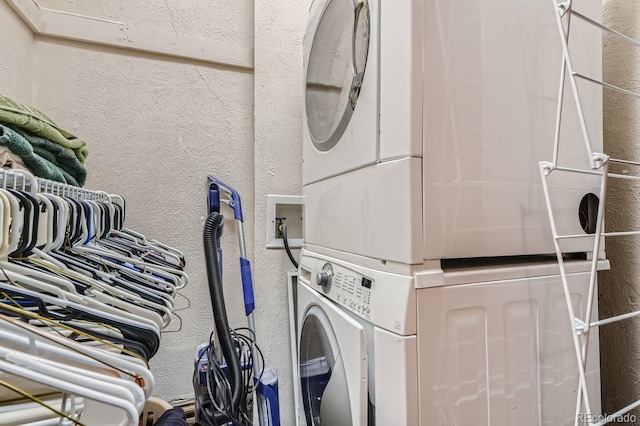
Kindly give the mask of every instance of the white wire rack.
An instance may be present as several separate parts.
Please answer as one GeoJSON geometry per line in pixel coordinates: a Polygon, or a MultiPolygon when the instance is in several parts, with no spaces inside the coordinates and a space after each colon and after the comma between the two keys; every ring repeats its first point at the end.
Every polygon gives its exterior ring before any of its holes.
{"type": "Polygon", "coordinates": [[[610,90],[618,94],[640,98],[640,95],[576,71],[570,55],[569,39],[572,17],[579,19],[589,25],[636,47],[640,47],[640,43],[582,14],[574,8],[579,1],[558,2],[551,0],[556,13],[556,20],[563,51],[557,112],[553,157],[552,162],[540,162],[540,169],[545,199],[549,217],[554,244],[563,284],[567,308],[573,330],[573,341],[578,364],[579,382],[577,393],[575,425],[588,424],[604,425],[640,406],[640,400],[633,403],[605,417],[593,412],[593,405],[589,395],[585,370],[587,358],[590,331],[596,327],[640,316],[640,311],[634,311],[604,319],[594,320],[593,308],[596,291],[598,257],[605,237],[633,236],[640,235],[640,230],[627,230],[612,232],[604,232],[604,216],[608,183],[610,179],[629,179],[640,180],[640,174],[615,173],[611,168],[622,167],[627,169],[640,166],[640,162],[612,158],[593,149],[577,82],[579,80],[599,86],[604,90],[610,90]],[[599,176],[599,198],[594,232],[575,235],[559,235],[548,181],[550,176],[556,173],[573,173],[599,176]],[[588,293],[587,309],[582,318],[574,311],[564,262],[563,242],[568,240],[590,238],[594,241],[588,293]],[[581,169],[573,167],[563,167],[559,162],[561,135],[560,129],[563,122],[563,108],[566,81],[570,83],[570,91],[574,100],[586,152],[591,169],[581,169]],[[598,419],[597,423],[585,419],[598,419]]]}
{"type": "Polygon", "coordinates": [[[41,178],[36,178],[39,192],[44,193],[49,193],[60,196],[73,198],[77,199],[110,202],[112,201],[112,196],[103,191],[94,191],[62,183],[41,178]]]}
{"type": "Polygon", "coordinates": [[[98,201],[111,201],[111,196],[105,192],[101,191],[94,191],[58,182],[36,177],[27,171],[19,169],[0,169],[0,186],[4,189],[14,189],[29,192],[33,194],[39,193],[47,193],[79,199],[84,199],[98,201]]]}
{"type": "Polygon", "coordinates": [[[34,195],[39,192],[39,185],[36,177],[26,171],[18,169],[14,169],[10,170],[0,169],[0,186],[4,189],[14,189],[29,192],[34,195]]]}
{"type": "Polygon", "coordinates": [[[116,194],[109,194],[103,191],[95,191],[37,177],[25,170],[17,169],[0,169],[0,187],[4,189],[14,189],[29,192],[34,195],[38,193],[48,193],[61,196],[84,200],[102,201],[117,204],[124,208],[125,203],[124,198],[116,194]]]}

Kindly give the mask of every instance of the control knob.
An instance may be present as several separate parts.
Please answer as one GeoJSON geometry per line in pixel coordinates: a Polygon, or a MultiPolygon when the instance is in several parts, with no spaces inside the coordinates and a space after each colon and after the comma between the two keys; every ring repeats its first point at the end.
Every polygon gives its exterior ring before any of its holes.
{"type": "Polygon", "coordinates": [[[328,293],[330,290],[332,282],[333,272],[332,266],[327,262],[323,267],[321,271],[317,273],[316,278],[316,284],[322,288],[323,292],[328,293]]]}
{"type": "Polygon", "coordinates": [[[324,271],[320,272],[316,275],[316,281],[317,285],[325,287],[331,284],[331,275],[328,273],[324,271]]]}

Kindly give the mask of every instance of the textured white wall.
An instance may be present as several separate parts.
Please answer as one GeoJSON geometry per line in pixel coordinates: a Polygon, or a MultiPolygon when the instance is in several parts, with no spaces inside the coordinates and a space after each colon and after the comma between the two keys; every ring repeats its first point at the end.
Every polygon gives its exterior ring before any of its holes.
{"type": "MultiPolygon", "coordinates": [[[[207,174],[213,174],[234,185],[243,196],[245,215],[253,218],[252,74],[218,69],[181,61],[168,61],[153,56],[121,54],[117,49],[96,49],[77,43],[38,40],[36,47],[37,66],[35,103],[72,132],[87,139],[89,146],[87,187],[121,194],[127,201],[127,226],[184,251],[187,262],[186,271],[190,278],[188,287],[181,292],[191,301],[190,309],[178,312],[184,322],[180,333],[163,333],[160,352],[152,359],[151,366],[157,382],[156,395],[168,399],[193,395],[191,379],[194,349],[206,340],[213,325],[206,278],[202,245],[202,232],[206,206],[205,182],[207,174]]],[[[238,253],[234,228],[231,224],[226,229],[224,269],[229,311],[236,326],[242,324],[238,271],[238,253]]],[[[251,226],[246,234],[250,248],[253,244],[251,226]]],[[[185,307],[187,302],[178,298],[179,307],[185,307]]],[[[176,330],[177,322],[168,329],[176,330]]]]}
{"type": "MultiPolygon", "coordinates": [[[[264,250],[265,242],[262,238],[266,233],[266,218],[267,194],[301,194],[301,162],[303,64],[302,43],[306,18],[310,1],[282,0],[276,2],[268,0],[255,0],[255,81],[254,112],[255,122],[255,192],[256,196],[254,233],[256,237],[255,260],[258,311],[256,315],[259,344],[265,353],[267,365],[277,367],[279,371],[280,406],[283,426],[294,424],[290,346],[288,326],[286,271],[294,269],[283,250],[264,250]]],[[[296,249],[294,255],[299,255],[296,249]]]]}
{"type": "MultiPolygon", "coordinates": [[[[600,334],[603,413],[613,413],[640,398],[640,369],[638,365],[638,355],[640,351],[640,323],[637,318],[602,327],[600,334]]],[[[640,241],[637,237],[627,238],[611,238],[607,240],[607,254],[611,262],[611,271],[601,273],[599,305],[600,315],[603,318],[639,309],[640,304],[640,241]]],[[[632,98],[604,90],[604,140],[605,152],[615,158],[640,160],[640,103],[632,98]]],[[[603,76],[605,81],[640,93],[640,50],[609,36],[603,36],[603,76]]],[[[640,229],[640,184],[636,181],[610,179],[608,203],[605,219],[607,231],[640,229]]],[[[635,39],[640,39],[640,2],[636,0],[617,0],[606,2],[603,7],[603,23],[635,39]]],[[[640,170],[628,170],[635,175],[640,170]]]]}
{"type": "Polygon", "coordinates": [[[8,6],[5,2],[0,1],[0,22],[2,22],[2,29],[0,33],[0,92],[23,102],[31,102],[32,96],[33,80],[24,76],[32,76],[32,68],[33,56],[31,50],[33,43],[33,35],[31,31],[8,6]]]}
{"type": "Polygon", "coordinates": [[[160,1],[148,0],[133,1],[129,0],[34,0],[40,7],[124,23],[134,28],[176,33],[183,36],[192,36],[206,40],[214,40],[221,43],[249,47],[253,46],[253,0],[164,0],[160,1]]]}

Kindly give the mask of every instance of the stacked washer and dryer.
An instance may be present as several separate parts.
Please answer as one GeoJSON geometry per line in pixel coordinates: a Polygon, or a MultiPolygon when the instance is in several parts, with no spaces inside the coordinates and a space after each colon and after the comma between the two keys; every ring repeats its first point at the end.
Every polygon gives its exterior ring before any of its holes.
{"type": "MultiPolygon", "coordinates": [[[[537,163],[552,156],[561,62],[561,47],[552,1],[508,0],[315,0],[311,5],[304,42],[305,95],[303,157],[305,244],[300,260],[297,295],[299,425],[440,425],[547,425],[574,424],[578,372],[571,331],[537,163]]],[[[593,233],[599,183],[597,175],[573,174],[549,181],[556,225],[560,234],[593,233]]],[[[592,254],[592,239],[573,239],[563,246],[573,261],[566,263],[575,311],[586,311],[590,258],[599,255],[601,269],[609,267],[603,253],[592,254]]],[[[574,23],[570,43],[574,62],[596,79],[601,75],[601,34],[574,23]]],[[[565,165],[587,168],[577,116],[569,95],[560,134],[564,141],[559,155],[565,165]]],[[[579,88],[592,138],[602,147],[602,92],[596,87],[579,88]]],[[[599,363],[597,339],[592,339],[586,368],[593,395],[599,395],[599,363]]],[[[583,0],[581,12],[600,21],[600,0],[583,0]]]]}

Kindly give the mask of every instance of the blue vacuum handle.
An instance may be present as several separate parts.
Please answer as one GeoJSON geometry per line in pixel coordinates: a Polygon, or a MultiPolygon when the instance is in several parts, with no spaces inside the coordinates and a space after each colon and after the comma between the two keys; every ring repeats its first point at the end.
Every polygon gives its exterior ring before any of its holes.
{"type": "Polygon", "coordinates": [[[252,278],[250,262],[247,258],[240,257],[240,262],[241,276],[243,291],[245,310],[247,316],[254,311],[255,307],[254,291],[253,290],[252,278]]]}
{"type": "Polygon", "coordinates": [[[218,210],[213,210],[219,212],[220,210],[220,188],[224,190],[230,196],[230,200],[227,201],[228,205],[234,210],[234,218],[242,222],[243,220],[240,196],[236,190],[217,179],[211,176],[208,176],[209,190],[209,212],[211,213],[213,208],[218,210]]]}

